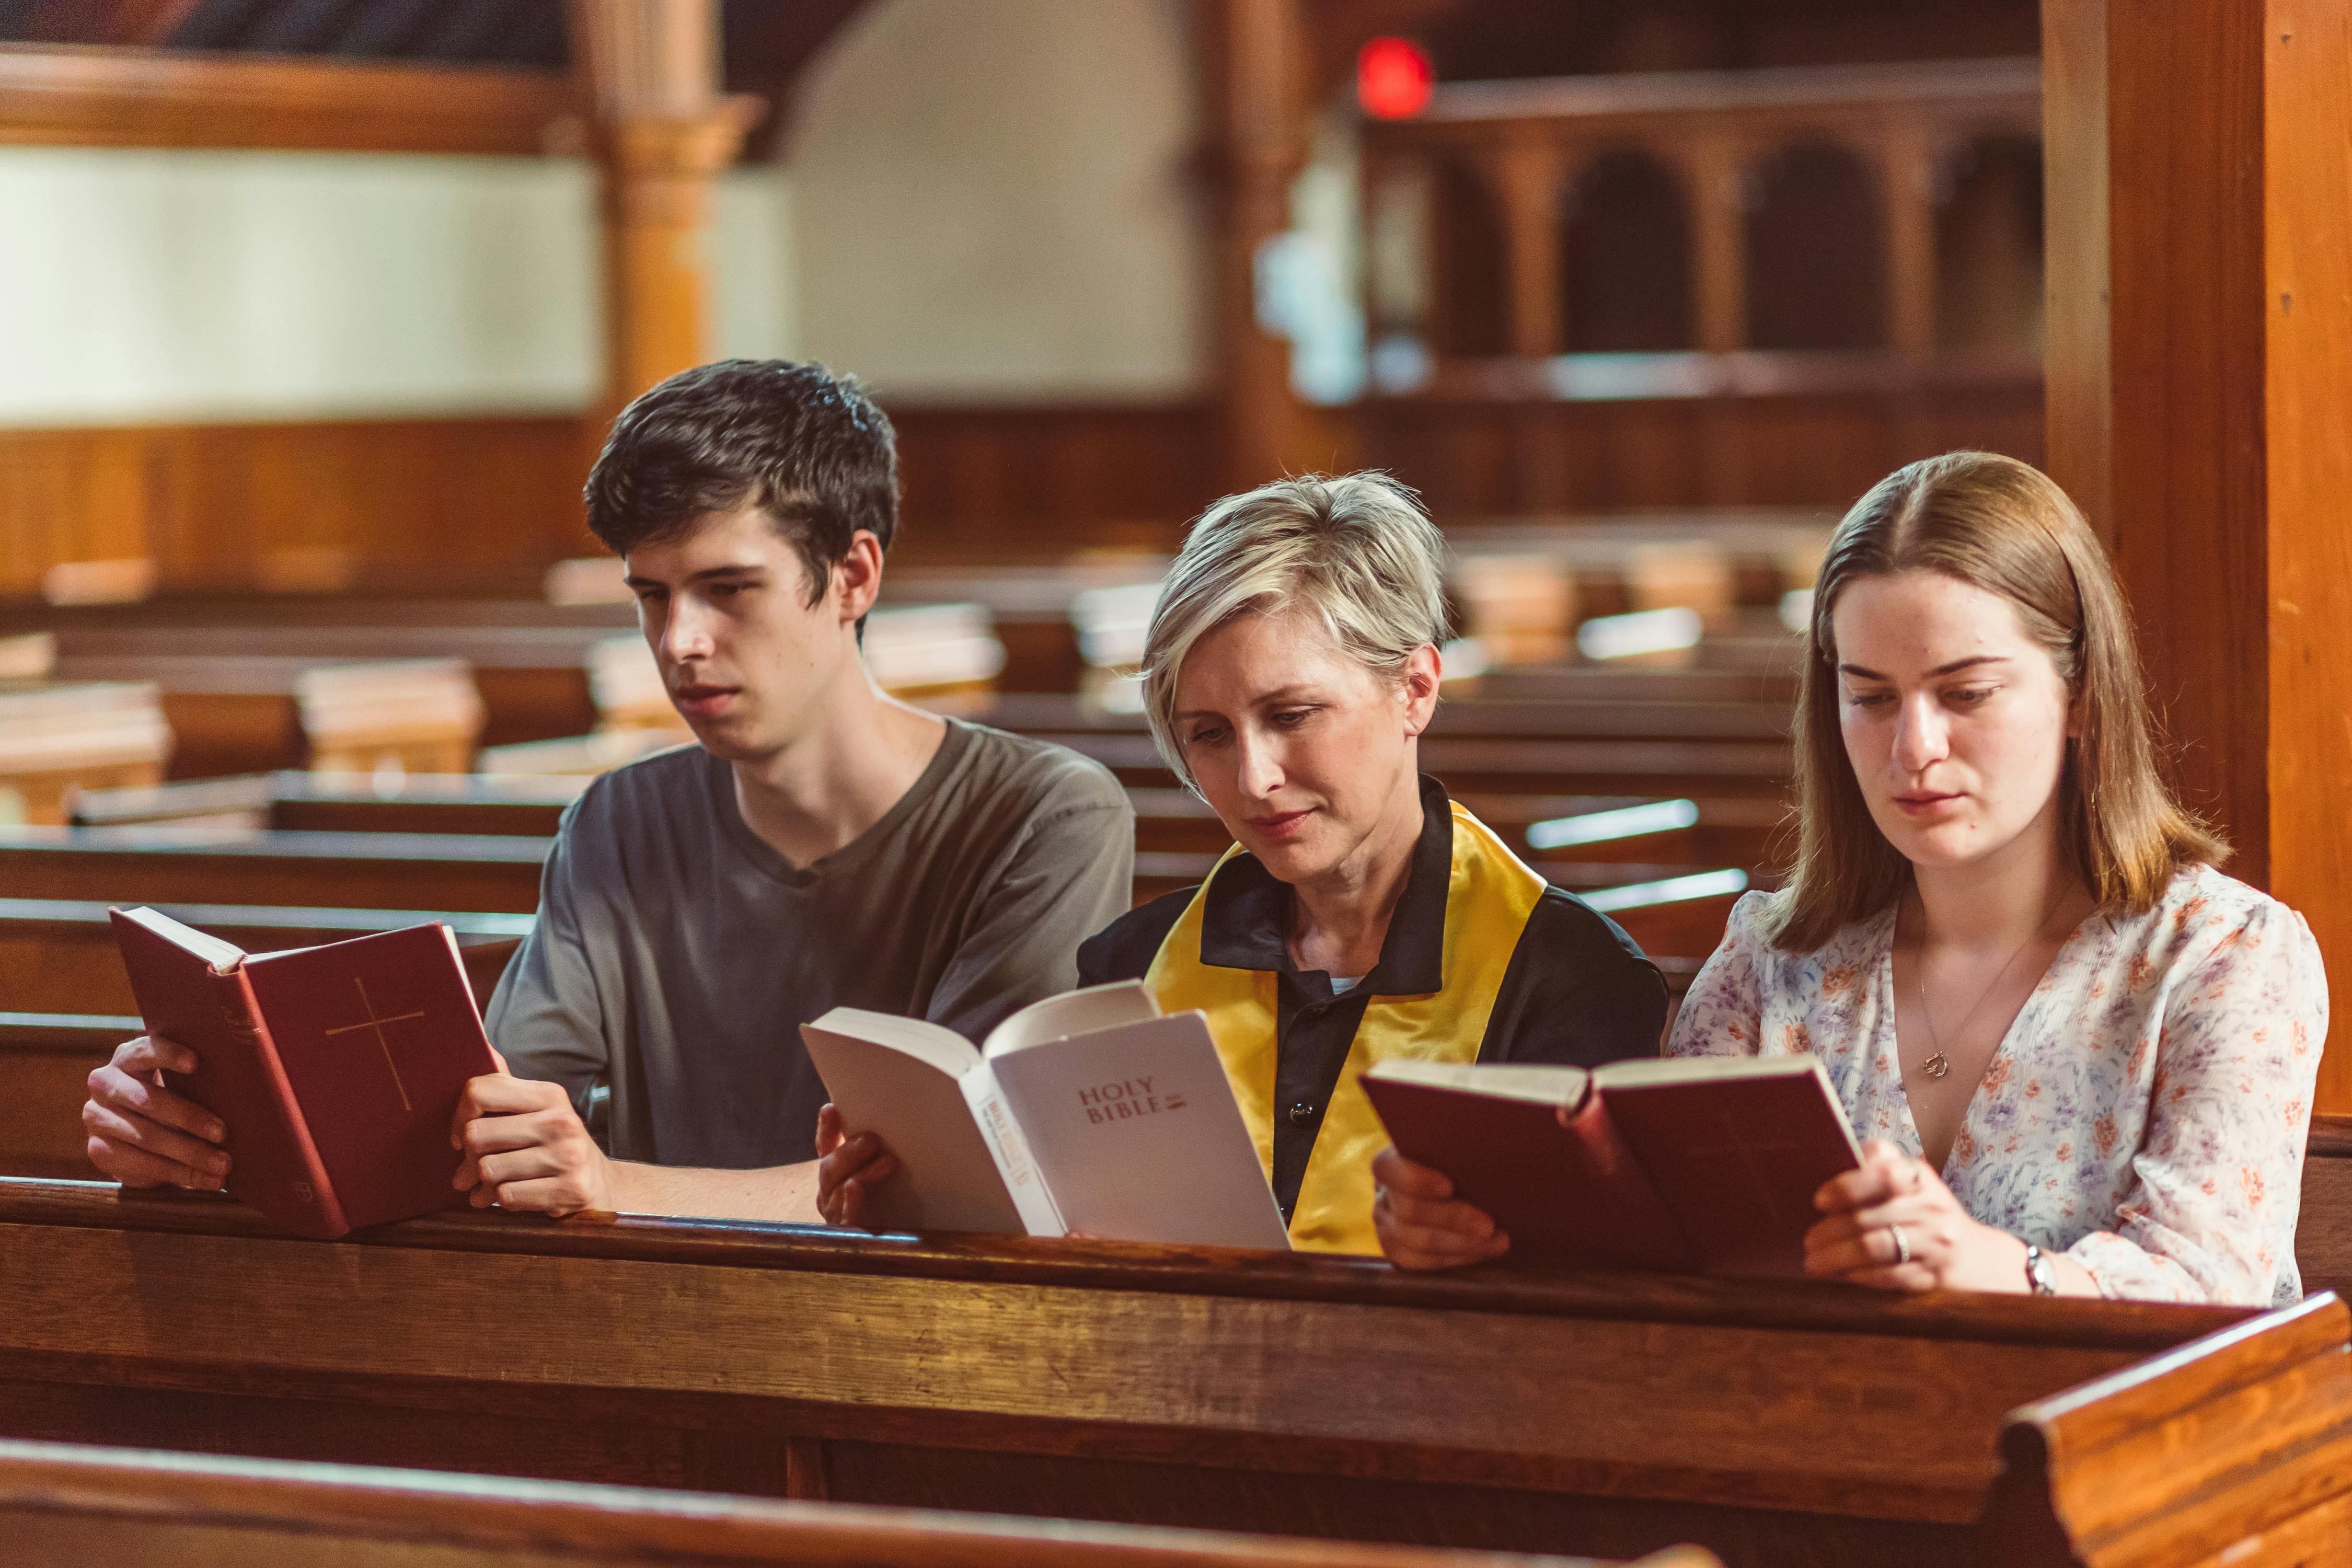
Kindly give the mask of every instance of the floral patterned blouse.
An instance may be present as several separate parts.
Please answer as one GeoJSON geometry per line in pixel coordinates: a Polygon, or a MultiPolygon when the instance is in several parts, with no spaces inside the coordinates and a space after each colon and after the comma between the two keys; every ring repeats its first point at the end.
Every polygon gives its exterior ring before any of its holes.
{"type": "MultiPolygon", "coordinates": [[[[2328,1009],[2321,953],[2304,920],[2290,908],[2206,866],[2179,870],[2157,907],[2144,916],[2090,916],[2067,940],[2002,1040],[1969,1104],[1941,1174],[1974,1218],[2079,1262],[2109,1297],[2274,1305],[2299,1300],[2302,1283],[2293,1252],[2303,1159],[2328,1009]]],[[[1922,1151],[1897,1065],[1892,961],[1895,910],[1854,923],[1811,954],[1780,952],[1765,936],[1766,894],[1748,894],[1734,908],[1726,939],[1696,979],[1671,1033],[1668,1056],[1818,1054],[1859,1139],[1885,1138],[1916,1157],[1922,1151]]]]}

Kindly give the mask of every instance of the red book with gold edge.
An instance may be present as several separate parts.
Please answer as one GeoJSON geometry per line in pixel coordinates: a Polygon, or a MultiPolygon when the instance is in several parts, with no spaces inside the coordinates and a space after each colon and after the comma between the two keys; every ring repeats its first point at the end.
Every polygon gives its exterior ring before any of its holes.
{"type": "Polygon", "coordinates": [[[299,1235],[331,1240],[352,1229],[463,1204],[466,1195],[450,1185],[461,1156],[449,1146],[450,1125],[466,1082],[497,1069],[452,932],[439,922],[258,956],[143,907],[110,914],[146,1029],[187,1046],[199,1058],[194,1074],[166,1074],[166,1085],[217,1113],[227,1127],[228,1193],[299,1235]]]}
{"type": "Polygon", "coordinates": [[[1811,1198],[1822,1183],[1860,1164],[1859,1148],[1820,1062],[1811,1056],[1622,1060],[1592,1070],[1549,1065],[1381,1063],[1361,1080],[1401,1153],[1448,1174],[1459,1197],[1490,1214],[1513,1243],[1505,1261],[1632,1270],[1748,1276],[1801,1276],[1804,1234],[1819,1217],[1811,1198]]]}

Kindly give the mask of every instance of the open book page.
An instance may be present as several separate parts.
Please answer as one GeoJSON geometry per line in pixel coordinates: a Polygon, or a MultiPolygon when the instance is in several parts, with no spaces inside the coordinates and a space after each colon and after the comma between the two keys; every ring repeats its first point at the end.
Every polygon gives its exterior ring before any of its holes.
{"type": "Polygon", "coordinates": [[[949,1029],[920,1021],[851,1008],[835,1008],[800,1030],[807,1049],[850,1132],[874,1132],[899,1163],[899,1171],[869,1193],[868,1221],[877,1229],[1024,1234],[1028,1228],[967,1102],[962,1079],[982,1067],[977,1050],[949,1029]]]}
{"type": "Polygon", "coordinates": [[[1365,1074],[1363,1084],[1402,1154],[1446,1173],[1462,1198],[1488,1213],[1511,1239],[1512,1262],[1679,1272],[1696,1266],[1685,1240],[1590,1089],[1599,1075],[1569,1066],[1388,1062],[1365,1074]]]}
{"type": "Polygon", "coordinates": [[[155,910],[144,906],[114,911],[123,920],[131,921],[198,960],[220,973],[234,970],[247,956],[241,949],[223,939],[188,926],[155,910]]]}
{"type": "Polygon", "coordinates": [[[1710,1058],[1622,1065],[1717,1070],[1618,1075],[1614,1065],[1596,1072],[1597,1101],[1650,1178],[1651,1185],[1710,1274],[1801,1275],[1804,1235],[1818,1217],[1812,1195],[1823,1183],[1860,1163],[1859,1150],[1825,1073],[1815,1058],[1800,1056],[1765,1058],[1710,1058]]]}
{"type": "Polygon", "coordinates": [[[994,1058],[989,1064],[1066,1228],[1107,1239],[1280,1249],[1288,1247],[1286,1230],[1202,1014],[1189,1012],[1034,1046],[994,1058]]]}
{"type": "Polygon", "coordinates": [[[1033,1046],[1160,1016],[1160,1008],[1149,990],[1139,982],[1129,980],[1078,989],[1033,1003],[1000,1023],[984,1042],[982,1055],[992,1058],[1033,1046]]]}

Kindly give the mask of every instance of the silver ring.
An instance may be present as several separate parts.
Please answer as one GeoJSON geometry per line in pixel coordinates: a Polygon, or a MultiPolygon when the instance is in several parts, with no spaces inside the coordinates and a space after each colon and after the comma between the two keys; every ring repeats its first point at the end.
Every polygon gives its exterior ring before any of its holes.
{"type": "Polygon", "coordinates": [[[1912,1260],[1912,1251],[1904,1229],[1899,1224],[1890,1224],[1888,1228],[1895,1241],[1897,1252],[1896,1266],[1908,1265],[1912,1260]]]}

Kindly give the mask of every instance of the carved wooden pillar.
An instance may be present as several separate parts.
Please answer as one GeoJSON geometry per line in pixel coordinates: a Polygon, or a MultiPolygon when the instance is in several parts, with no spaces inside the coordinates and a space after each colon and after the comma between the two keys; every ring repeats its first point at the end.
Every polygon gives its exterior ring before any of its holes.
{"type": "Polygon", "coordinates": [[[1727,134],[1698,138],[1684,150],[1683,162],[1687,195],[1692,206],[1698,347],[1707,353],[1730,353],[1745,343],[1745,145],[1727,134]]]}
{"type": "Polygon", "coordinates": [[[1308,440],[1307,413],[1292,386],[1288,342],[1262,324],[1257,309],[1257,269],[1261,247],[1290,229],[1289,189],[1307,155],[1307,36],[1298,0],[1198,0],[1212,125],[1211,164],[1216,190],[1215,269],[1215,373],[1219,388],[1220,468],[1227,489],[1247,489],[1317,463],[1301,453],[1308,440]]]}
{"type": "Polygon", "coordinates": [[[1935,213],[1935,144],[1927,126],[1910,115],[1898,115],[1887,125],[1877,146],[1889,293],[1889,346],[1906,358],[1922,361],[1932,356],[1936,347],[1937,292],[1935,213]]]}
{"type": "MultiPolygon", "coordinates": [[[[2049,315],[2047,386],[2051,470],[2101,530],[2130,595],[2155,700],[2165,712],[2186,795],[2230,836],[2237,851],[2226,868],[2302,910],[2326,957],[2334,995],[2352,995],[2352,16],[2338,0],[2044,0],[2043,58],[2049,315]]],[[[2352,1051],[2340,1027],[2320,1076],[2319,1110],[2352,1112],[2352,1051]]]]}
{"type": "Polygon", "coordinates": [[[721,96],[717,0],[572,0],[576,60],[583,69],[595,111],[595,146],[600,160],[604,239],[607,370],[604,402],[591,424],[596,437],[623,404],[667,376],[708,359],[710,284],[707,243],[712,184],[734,159],[761,106],[756,99],[721,96]]]}
{"type": "Polygon", "coordinates": [[[1511,353],[1519,357],[1542,358],[1561,353],[1565,347],[1560,264],[1560,229],[1563,160],[1558,147],[1523,136],[1505,142],[1487,155],[1485,171],[1501,213],[1507,256],[1506,274],[1511,353]]]}

